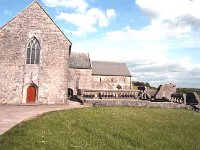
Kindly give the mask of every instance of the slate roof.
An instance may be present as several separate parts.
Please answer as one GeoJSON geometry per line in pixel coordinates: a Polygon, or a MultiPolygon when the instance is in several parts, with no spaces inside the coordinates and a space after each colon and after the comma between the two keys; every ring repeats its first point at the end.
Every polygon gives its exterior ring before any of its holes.
{"type": "Polygon", "coordinates": [[[91,65],[89,55],[88,53],[78,53],[72,52],[69,59],[69,68],[82,69],[91,69],[91,65]]]}
{"type": "Polygon", "coordinates": [[[113,76],[126,76],[130,77],[131,75],[125,63],[109,62],[97,61],[93,61],[91,62],[92,64],[92,74],[94,75],[98,75],[113,76]]]}

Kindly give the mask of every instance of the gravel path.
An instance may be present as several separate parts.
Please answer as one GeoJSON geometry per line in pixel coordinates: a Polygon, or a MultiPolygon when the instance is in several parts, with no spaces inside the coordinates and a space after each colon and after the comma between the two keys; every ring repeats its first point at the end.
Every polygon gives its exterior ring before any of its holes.
{"type": "Polygon", "coordinates": [[[69,104],[67,105],[43,105],[29,106],[25,106],[7,105],[0,105],[0,135],[7,131],[14,126],[25,120],[28,120],[42,114],[46,112],[54,111],[67,109],[80,108],[85,107],[82,105],[79,104],[81,103],[69,101],[69,104]]]}

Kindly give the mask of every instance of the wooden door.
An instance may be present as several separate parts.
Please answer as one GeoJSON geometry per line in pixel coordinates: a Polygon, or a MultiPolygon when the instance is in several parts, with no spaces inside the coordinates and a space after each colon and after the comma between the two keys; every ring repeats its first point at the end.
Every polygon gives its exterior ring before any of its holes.
{"type": "Polygon", "coordinates": [[[29,103],[35,103],[36,97],[36,88],[33,86],[29,86],[27,90],[27,95],[26,102],[29,103]]]}

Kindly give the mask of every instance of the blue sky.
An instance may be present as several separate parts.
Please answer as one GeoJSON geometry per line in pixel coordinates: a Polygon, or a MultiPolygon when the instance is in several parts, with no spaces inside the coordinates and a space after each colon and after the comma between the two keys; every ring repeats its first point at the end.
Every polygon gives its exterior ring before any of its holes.
{"type": "MultiPolygon", "coordinates": [[[[126,62],[130,70],[134,80],[144,81],[156,86],[167,83],[176,83],[178,87],[195,87],[200,88],[200,41],[200,0],[111,0],[107,1],[97,0],[39,0],[39,2],[42,6],[71,41],[73,44],[72,51],[89,53],[92,60],[117,61],[122,62],[126,62]]],[[[0,9],[0,26],[1,26],[18,14],[22,10],[26,8],[33,0],[1,0],[0,9]]]]}

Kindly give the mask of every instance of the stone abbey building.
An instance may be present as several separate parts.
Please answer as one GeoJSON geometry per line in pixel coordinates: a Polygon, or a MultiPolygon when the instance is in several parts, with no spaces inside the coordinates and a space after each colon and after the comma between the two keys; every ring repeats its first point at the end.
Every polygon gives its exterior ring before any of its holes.
{"type": "Polygon", "coordinates": [[[70,96],[77,94],[77,89],[109,90],[113,90],[120,89],[127,90],[131,88],[131,76],[126,64],[122,63],[90,61],[89,54],[71,52],[71,48],[72,44],[69,40],[40,5],[36,0],[29,6],[1,28],[0,29],[0,85],[1,89],[0,94],[0,104],[25,104],[29,103],[44,104],[65,104],[70,96]]]}

